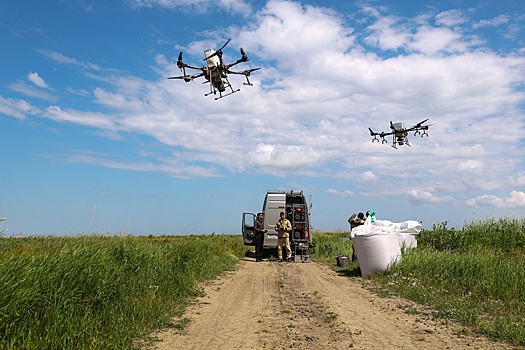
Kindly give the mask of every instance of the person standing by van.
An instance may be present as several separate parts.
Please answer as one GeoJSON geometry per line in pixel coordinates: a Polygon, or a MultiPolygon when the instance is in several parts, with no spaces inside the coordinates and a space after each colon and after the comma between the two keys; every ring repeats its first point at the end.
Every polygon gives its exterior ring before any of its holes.
{"type": "Polygon", "coordinates": [[[285,218],[285,213],[280,211],[280,219],[276,222],[275,226],[275,230],[278,234],[278,244],[277,248],[278,252],[278,260],[280,263],[283,259],[283,253],[282,249],[284,244],[286,251],[286,260],[291,262],[291,252],[289,236],[289,232],[291,232],[292,228],[291,224],[289,220],[285,218]]]}
{"type": "Polygon", "coordinates": [[[264,215],[263,213],[258,213],[257,218],[254,225],[255,241],[255,250],[256,262],[258,262],[262,261],[262,255],[263,247],[264,235],[267,231],[264,227],[264,223],[263,219],[264,215]]]}

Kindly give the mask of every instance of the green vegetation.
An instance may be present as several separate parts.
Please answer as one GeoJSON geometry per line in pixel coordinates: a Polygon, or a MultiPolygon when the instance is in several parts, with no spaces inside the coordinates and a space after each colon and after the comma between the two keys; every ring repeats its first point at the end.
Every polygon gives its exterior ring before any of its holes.
{"type": "MultiPolygon", "coordinates": [[[[445,223],[434,225],[432,230],[423,230],[418,236],[418,248],[404,252],[401,262],[392,267],[387,272],[374,274],[369,279],[381,287],[376,291],[385,295],[396,294],[419,303],[428,305],[437,310],[433,317],[446,319],[455,319],[471,331],[518,346],[525,346],[525,219],[503,218],[498,220],[490,219],[470,223],[460,230],[447,228],[445,223]]],[[[313,238],[316,246],[315,258],[319,254],[324,259],[335,265],[335,256],[342,252],[341,233],[334,234],[314,234],[313,238]]],[[[351,263],[348,267],[338,269],[350,275],[357,275],[358,267],[357,263],[351,263]]],[[[350,256],[352,248],[343,255],[350,256]]]]}
{"type": "MultiPolygon", "coordinates": [[[[144,339],[156,329],[170,327],[184,328],[185,319],[181,317],[189,297],[201,295],[198,282],[214,278],[224,270],[230,270],[253,247],[244,247],[239,235],[220,235],[216,236],[163,236],[159,237],[103,236],[0,238],[0,349],[131,349],[138,346],[137,339],[144,339]],[[180,320],[175,323],[174,316],[180,320]]],[[[418,234],[418,248],[405,251],[402,260],[385,272],[372,275],[365,281],[373,282],[376,291],[385,295],[395,294],[436,309],[433,317],[444,320],[454,319],[462,323],[465,329],[519,346],[525,346],[525,219],[504,218],[498,220],[490,219],[469,224],[462,229],[448,229],[445,222],[418,234]]],[[[314,260],[335,265],[337,256],[351,256],[352,245],[347,232],[313,232],[313,246],[310,253],[314,260]]],[[[360,276],[358,262],[351,262],[346,266],[333,268],[349,276],[360,276]]],[[[416,306],[399,306],[411,313],[418,313],[416,306]]],[[[327,323],[334,318],[327,315],[327,323]]]]}
{"type": "Polygon", "coordinates": [[[232,269],[247,250],[238,236],[216,236],[163,237],[99,236],[60,237],[0,238],[0,349],[131,349],[136,340],[145,337],[156,328],[174,326],[172,318],[182,312],[188,297],[199,295],[198,282],[215,277],[223,271],[232,269]]]}

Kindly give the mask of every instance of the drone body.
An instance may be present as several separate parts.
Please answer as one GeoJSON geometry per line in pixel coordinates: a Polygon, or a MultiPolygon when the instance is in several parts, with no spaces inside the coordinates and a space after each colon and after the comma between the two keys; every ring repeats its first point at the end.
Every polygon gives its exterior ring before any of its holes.
{"type": "Polygon", "coordinates": [[[168,79],[181,79],[187,82],[193,81],[193,80],[202,76],[206,79],[210,86],[210,92],[204,95],[206,96],[219,93],[219,97],[216,97],[215,100],[225,97],[241,90],[240,89],[234,90],[231,85],[228,79],[228,74],[237,74],[244,75],[246,79],[245,85],[253,85],[248,78],[253,71],[260,69],[260,68],[249,69],[239,72],[231,71],[230,68],[238,64],[249,60],[243,49],[240,48],[241,58],[230,64],[224,64],[222,57],[223,53],[222,50],[231,40],[230,38],[221,48],[216,51],[213,49],[204,50],[204,60],[206,61],[206,65],[200,67],[188,65],[182,61],[182,52],[179,53],[177,64],[178,68],[183,72],[182,76],[169,77],[168,79]],[[186,75],[186,68],[197,70],[202,72],[195,74],[186,75]],[[228,87],[231,90],[223,94],[228,87]]]}
{"type": "Polygon", "coordinates": [[[388,142],[385,139],[386,136],[392,135],[393,139],[393,143],[392,147],[397,148],[396,144],[400,146],[405,145],[411,146],[408,140],[408,133],[415,130],[414,136],[418,135],[425,136],[429,137],[427,132],[430,125],[422,125],[429,120],[427,118],[419,123],[409,128],[405,128],[404,123],[400,122],[393,123],[390,120],[390,132],[384,132],[378,133],[369,128],[370,134],[373,137],[372,142],[379,142],[378,135],[381,139],[381,143],[384,144],[388,142]]]}

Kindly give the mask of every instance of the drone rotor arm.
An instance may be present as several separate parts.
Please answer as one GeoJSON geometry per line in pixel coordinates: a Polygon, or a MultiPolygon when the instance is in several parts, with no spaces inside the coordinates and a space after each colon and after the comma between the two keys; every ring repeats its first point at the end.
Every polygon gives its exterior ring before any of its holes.
{"type": "Polygon", "coordinates": [[[197,74],[189,75],[177,76],[169,77],[166,79],[181,79],[187,82],[189,82],[204,75],[204,73],[201,73],[197,74]]]}
{"type": "Polygon", "coordinates": [[[249,76],[251,75],[251,72],[261,69],[262,68],[252,68],[254,69],[249,69],[239,72],[232,71],[228,70],[226,71],[230,74],[235,74],[249,76]]]}

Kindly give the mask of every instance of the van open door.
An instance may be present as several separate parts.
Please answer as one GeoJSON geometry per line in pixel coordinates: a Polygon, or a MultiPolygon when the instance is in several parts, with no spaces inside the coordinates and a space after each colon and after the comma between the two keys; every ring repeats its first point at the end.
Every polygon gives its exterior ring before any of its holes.
{"type": "Polygon", "coordinates": [[[243,244],[245,245],[249,245],[253,246],[255,245],[255,241],[254,224],[256,219],[256,215],[253,213],[243,212],[242,225],[243,244]]]}

